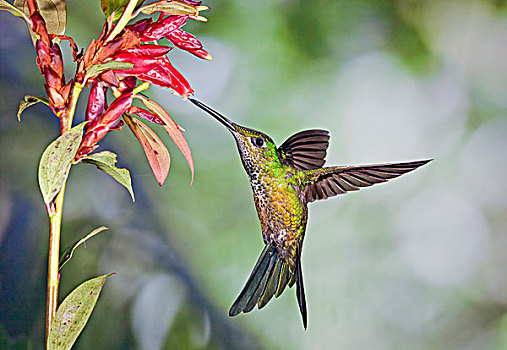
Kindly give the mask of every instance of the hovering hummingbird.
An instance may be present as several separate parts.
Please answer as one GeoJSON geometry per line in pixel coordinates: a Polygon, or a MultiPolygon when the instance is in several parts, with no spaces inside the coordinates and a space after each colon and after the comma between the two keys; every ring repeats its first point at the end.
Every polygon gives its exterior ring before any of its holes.
{"type": "Polygon", "coordinates": [[[191,102],[208,113],[225,126],[232,134],[236,141],[243,165],[249,176],[265,246],[244,287],[230,309],[229,316],[235,316],[242,312],[250,312],[257,304],[259,309],[263,308],[272,298],[280,296],[288,284],[290,288],[296,283],[296,292],[305,330],[307,327],[307,312],[301,264],[301,254],[308,216],[308,203],[383,182],[411,171],[427,163],[431,160],[373,165],[323,167],[329,142],[328,131],[319,129],[300,131],[289,138],[278,148],[269,136],[261,132],[238,125],[196,99],[188,98],[191,102]]]}

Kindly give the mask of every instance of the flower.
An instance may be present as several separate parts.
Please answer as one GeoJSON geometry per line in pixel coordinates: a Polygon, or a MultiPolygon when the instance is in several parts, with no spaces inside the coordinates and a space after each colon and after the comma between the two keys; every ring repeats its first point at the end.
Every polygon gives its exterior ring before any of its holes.
{"type": "MultiPolygon", "coordinates": [[[[206,21],[198,12],[207,9],[201,2],[188,0],[176,1],[161,0],[139,8],[135,14],[121,11],[134,11],[131,7],[119,8],[108,8],[109,13],[101,33],[97,39],[91,41],[84,53],[78,53],[77,46],[70,37],[48,34],[44,20],[36,10],[30,17],[32,28],[39,38],[36,43],[37,63],[44,78],[50,106],[61,121],[62,132],[69,129],[72,118],[68,117],[69,113],[73,114],[81,89],[87,85],[91,87],[85,114],[86,126],[75,160],[82,159],[99,147],[98,143],[111,131],[121,129],[125,120],[146,151],[165,150],[156,156],[156,163],[169,165],[169,154],[159,139],[152,138],[148,140],[145,136],[153,133],[150,128],[127,114],[130,113],[158,125],[162,125],[184,155],[189,165],[193,177],[193,163],[189,147],[179,127],[161,106],[138,93],[152,84],[171,89],[186,100],[194,91],[183,75],[172,65],[167,54],[175,47],[188,52],[203,59],[210,60],[211,56],[196,37],[182,29],[189,19],[206,21]],[[61,40],[69,40],[77,70],[75,77],[66,83],[63,71],[63,61],[60,46],[52,41],[56,36],[61,40]],[[146,18],[126,26],[125,19],[135,17],[141,12],[149,15],[158,14],[158,19],[146,18]],[[112,89],[115,98],[109,106],[106,98],[108,89],[112,89]],[[134,98],[140,99],[148,110],[132,105],[134,98]],[[162,45],[158,42],[166,38],[173,46],[162,45]],[[115,18],[117,10],[123,13],[115,24],[115,18]]],[[[162,184],[168,174],[152,167],[158,182],[162,184]]],[[[153,158],[152,154],[146,153],[149,160],[153,158]]]]}

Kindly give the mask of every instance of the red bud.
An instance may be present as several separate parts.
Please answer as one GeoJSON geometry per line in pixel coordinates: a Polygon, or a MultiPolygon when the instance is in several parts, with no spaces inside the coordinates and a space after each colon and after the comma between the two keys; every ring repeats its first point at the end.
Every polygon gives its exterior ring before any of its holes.
{"type": "Polygon", "coordinates": [[[97,81],[99,80],[94,80],[89,94],[88,103],[85,116],[85,120],[89,121],[94,120],[100,116],[104,111],[106,103],[106,91],[107,89],[102,82],[97,81]]]}
{"type": "Polygon", "coordinates": [[[41,40],[37,40],[35,45],[37,56],[38,57],[41,68],[41,70],[44,70],[44,67],[52,65],[51,64],[51,57],[49,52],[50,48],[46,43],[41,40]]]}
{"type": "Polygon", "coordinates": [[[55,107],[56,109],[60,109],[65,107],[65,101],[62,96],[57,90],[52,87],[51,87],[46,84],[44,84],[46,88],[46,93],[47,91],[50,102],[50,105],[55,107]]]}
{"type": "Polygon", "coordinates": [[[117,61],[124,62],[133,63],[134,67],[130,69],[114,70],[115,73],[120,74],[127,74],[129,75],[145,73],[156,67],[158,63],[156,58],[152,58],[148,56],[138,56],[127,52],[123,52],[116,55],[112,58],[117,61]]]}
{"type": "Polygon", "coordinates": [[[174,68],[167,57],[168,56],[164,56],[159,60],[162,67],[169,73],[171,80],[171,87],[173,90],[184,98],[188,98],[188,95],[194,92],[187,80],[183,76],[179,71],[174,68]]]}
{"type": "Polygon", "coordinates": [[[55,44],[53,44],[50,49],[51,67],[59,76],[63,76],[63,63],[62,54],[59,45],[55,44]]]}
{"type": "Polygon", "coordinates": [[[179,29],[173,31],[166,36],[168,40],[170,40],[173,44],[179,48],[187,51],[201,49],[202,45],[196,37],[191,34],[179,29]]]}
{"type": "Polygon", "coordinates": [[[41,40],[45,43],[47,47],[51,46],[51,44],[43,17],[38,13],[40,12],[36,12],[31,15],[30,19],[32,24],[32,29],[35,33],[39,35],[40,39],[41,40]]]}
{"type": "Polygon", "coordinates": [[[172,48],[167,46],[149,44],[145,44],[140,46],[128,49],[121,52],[132,54],[130,55],[137,56],[146,56],[154,58],[167,54],[172,48]]]}
{"type": "Polygon", "coordinates": [[[197,49],[199,50],[191,50],[187,51],[189,52],[200,58],[207,60],[211,60],[212,58],[212,57],[206,50],[202,49],[197,49]]]}
{"type": "Polygon", "coordinates": [[[62,87],[62,77],[61,77],[49,67],[44,68],[44,77],[47,83],[47,85],[59,91],[62,87]]]}
{"type": "Polygon", "coordinates": [[[158,40],[166,36],[173,31],[182,27],[187,22],[188,16],[168,16],[155,22],[144,31],[141,37],[141,41],[145,42],[150,41],[158,40]]]}
{"type": "Polygon", "coordinates": [[[124,124],[124,122],[123,121],[119,119],[120,120],[118,120],[111,124],[110,128],[111,132],[113,130],[121,130],[124,124]]]}
{"type": "Polygon", "coordinates": [[[134,76],[128,76],[126,77],[120,81],[119,88],[120,91],[124,92],[133,90],[136,86],[137,82],[137,78],[134,76]]]}
{"type": "Polygon", "coordinates": [[[169,88],[171,87],[171,78],[168,72],[161,66],[156,66],[148,72],[138,75],[139,79],[159,86],[169,88]]]}
{"type": "Polygon", "coordinates": [[[138,32],[139,33],[143,33],[148,27],[152,25],[153,21],[149,18],[144,18],[146,19],[143,19],[134,23],[134,24],[126,26],[125,29],[126,29],[138,32]]]}
{"type": "Polygon", "coordinates": [[[127,108],[131,106],[132,102],[132,94],[133,93],[129,92],[122,95],[115,100],[109,107],[104,114],[99,120],[100,125],[110,125],[121,117],[121,116],[127,109],[127,108]]]}

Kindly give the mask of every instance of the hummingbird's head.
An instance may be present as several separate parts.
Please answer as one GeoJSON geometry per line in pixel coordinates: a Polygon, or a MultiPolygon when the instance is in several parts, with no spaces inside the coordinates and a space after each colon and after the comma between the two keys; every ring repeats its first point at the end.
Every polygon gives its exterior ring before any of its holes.
{"type": "Polygon", "coordinates": [[[191,102],[211,115],[228,129],[235,138],[242,161],[246,171],[251,176],[267,170],[271,165],[279,163],[276,146],[272,139],[267,135],[259,131],[238,125],[216,111],[197,100],[189,98],[191,102]]]}

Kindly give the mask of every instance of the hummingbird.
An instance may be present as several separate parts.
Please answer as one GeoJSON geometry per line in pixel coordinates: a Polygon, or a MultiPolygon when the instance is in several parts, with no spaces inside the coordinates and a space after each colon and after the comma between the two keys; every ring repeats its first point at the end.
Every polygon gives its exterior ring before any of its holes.
{"type": "Polygon", "coordinates": [[[233,317],[242,312],[248,313],[257,305],[260,310],[274,297],[281,296],[287,285],[291,287],[296,283],[296,294],[304,328],[307,329],[307,311],[301,263],[301,254],[308,216],[308,203],[353,191],[392,179],[411,171],[427,163],[433,159],[408,162],[370,165],[323,167],[330,138],[328,131],[317,129],[301,131],[291,136],[278,148],[269,136],[259,131],[236,124],[221,114],[196,99],[188,98],[191,102],[212,116],[230,131],[236,142],[243,165],[249,177],[255,205],[260,222],[263,240],[265,245],[243,289],[229,310],[229,316],[233,317]]]}

